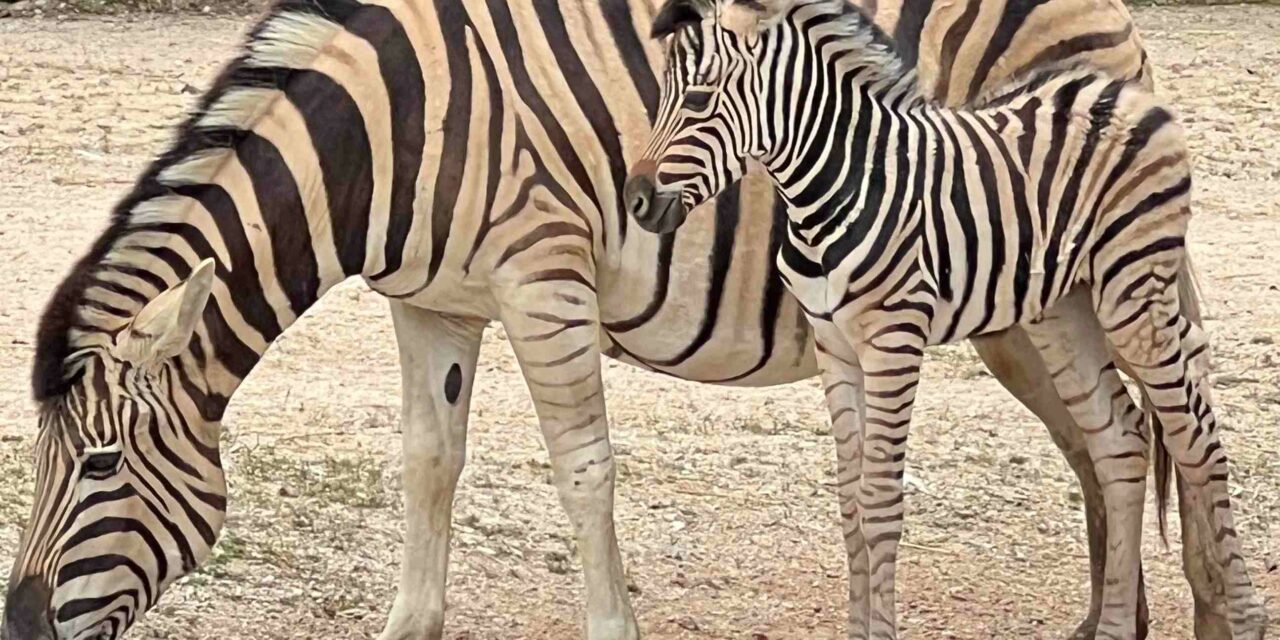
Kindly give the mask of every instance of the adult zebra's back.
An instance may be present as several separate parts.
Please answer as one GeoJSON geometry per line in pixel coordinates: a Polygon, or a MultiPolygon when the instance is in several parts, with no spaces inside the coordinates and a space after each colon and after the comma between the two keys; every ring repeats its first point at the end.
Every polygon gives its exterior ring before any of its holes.
{"type": "MultiPolygon", "coordinates": [[[[171,583],[205,558],[224,521],[225,487],[217,445],[220,419],[236,388],[272,341],[335,283],[357,274],[391,299],[402,355],[408,532],[400,590],[384,637],[440,637],[450,505],[465,446],[466,420],[481,327],[490,318],[506,323],[537,405],[562,497],[581,542],[590,638],[635,635],[610,516],[613,468],[600,389],[597,338],[603,334],[606,353],[680,377],[737,384],[770,384],[814,374],[809,330],[775,276],[770,255],[782,236],[766,201],[736,194],[723,199],[707,222],[661,238],[628,226],[618,204],[622,174],[656,110],[658,50],[645,37],[657,0],[583,2],[476,0],[291,0],[276,7],[250,34],[244,54],[228,67],[178,134],[174,148],[146,171],[112,215],[112,223],[56,293],[41,324],[32,385],[40,405],[36,502],[10,582],[4,623],[11,640],[46,637],[118,637],[171,583]]],[[[1020,364],[1018,345],[1003,340],[983,351],[1020,364]]],[[[977,18],[946,33],[977,33],[995,26],[977,18]]],[[[920,38],[920,64],[934,57],[926,27],[920,38]]],[[[1044,417],[1054,412],[1030,392],[1022,397],[1044,417]]],[[[1061,438],[1071,438],[1073,423],[1048,419],[1061,438]]],[[[1047,378],[1041,369],[1021,382],[1032,391],[1047,378]]],[[[1003,380],[1019,381],[1021,368],[999,368],[1003,380]]],[[[1050,8],[1086,0],[1051,0],[1050,8]]]]}

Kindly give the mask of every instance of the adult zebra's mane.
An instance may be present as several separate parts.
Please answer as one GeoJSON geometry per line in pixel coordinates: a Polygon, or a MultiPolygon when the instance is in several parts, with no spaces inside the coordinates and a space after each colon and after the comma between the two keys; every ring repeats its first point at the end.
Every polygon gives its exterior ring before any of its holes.
{"type": "MultiPolygon", "coordinates": [[[[86,294],[94,287],[101,287],[130,299],[136,308],[107,311],[99,307],[92,310],[99,320],[105,315],[124,323],[147,302],[138,292],[105,282],[97,277],[123,238],[157,224],[156,208],[174,206],[175,187],[211,179],[222,164],[223,153],[235,149],[298,69],[305,68],[341,28],[341,24],[363,6],[355,0],[280,0],[248,34],[240,54],[223,69],[187,119],[175,129],[174,143],[143,171],[132,190],[113,209],[106,228],[55,291],[40,320],[32,375],[33,396],[40,404],[63,395],[80,375],[85,345],[78,339],[86,335],[113,331],[120,327],[103,327],[85,314],[92,305],[86,294]]],[[[133,273],[162,291],[168,286],[152,274],[133,273]]]]}

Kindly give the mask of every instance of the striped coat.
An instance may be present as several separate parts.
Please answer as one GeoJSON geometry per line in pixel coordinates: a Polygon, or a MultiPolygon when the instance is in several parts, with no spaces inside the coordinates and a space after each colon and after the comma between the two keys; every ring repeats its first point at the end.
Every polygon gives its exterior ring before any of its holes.
{"type": "MultiPolygon", "coordinates": [[[[611,523],[613,468],[596,355],[602,353],[686,379],[761,386],[814,376],[813,336],[770,258],[785,237],[765,182],[751,181],[719,199],[714,212],[673,235],[652,235],[630,224],[620,205],[622,180],[658,109],[660,46],[646,38],[658,0],[379,0],[291,0],[278,5],[250,34],[243,54],[229,65],[176,136],[174,147],[147,169],[112,214],[111,224],[54,295],[38,336],[33,388],[42,409],[36,508],[11,579],[5,625],[14,640],[50,631],[118,637],[174,581],[206,557],[225,519],[225,483],[216,446],[220,420],[235,391],[270,344],[335,283],[358,276],[391,299],[405,378],[406,499],[410,505],[403,577],[384,638],[438,636],[442,626],[449,504],[464,455],[466,421],[482,326],[494,318],[506,324],[531,387],[561,493],[583,549],[589,637],[627,637],[635,634],[611,523]],[[76,536],[108,521],[151,531],[147,544],[115,532],[76,536]],[[72,499],[84,491],[110,500],[109,516],[72,499]],[[103,602],[103,589],[134,595],[103,602]]],[[[1076,0],[931,4],[879,2],[876,15],[915,51],[922,73],[934,67],[940,94],[954,100],[1021,65],[1046,58],[1093,59],[1131,74],[1145,67],[1145,57],[1122,4],[1076,0]],[[997,61],[984,81],[969,72],[990,55],[997,61]]],[[[1009,339],[982,346],[1002,377],[1017,391],[1048,374],[1024,372],[1026,346],[1009,339]]],[[[1074,458],[1091,497],[1089,461],[1074,458]]],[[[1075,425],[1049,424],[1067,435],[1075,425]]]]}

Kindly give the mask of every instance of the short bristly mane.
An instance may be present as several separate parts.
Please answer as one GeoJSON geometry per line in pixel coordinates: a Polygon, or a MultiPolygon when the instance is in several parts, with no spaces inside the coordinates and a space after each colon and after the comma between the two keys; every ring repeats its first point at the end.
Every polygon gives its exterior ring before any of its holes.
{"type": "MultiPolygon", "coordinates": [[[[78,343],[78,337],[120,328],[99,325],[86,315],[110,316],[121,324],[128,319],[119,315],[121,311],[136,312],[144,303],[135,291],[123,294],[135,304],[135,309],[88,310],[86,294],[96,285],[121,294],[120,287],[103,282],[98,276],[106,267],[120,240],[136,230],[158,222],[157,209],[173,205],[176,186],[208,180],[221,164],[221,154],[237,147],[260,114],[269,109],[274,90],[283,90],[296,70],[309,64],[352,14],[364,6],[353,0],[282,0],[248,34],[241,54],[224,68],[188,118],[176,130],[172,145],[141,174],[132,191],[114,207],[107,227],[57,288],[40,319],[32,376],[33,397],[41,403],[61,396],[75,382],[80,370],[79,356],[86,346],[78,343]]],[[[169,285],[152,274],[132,273],[160,291],[169,285]]],[[[218,265],[222,274],[226,265],[218,265]]]]}
{"type": "MultiPolygon", "coordinates": [[[[906,63],[898,53],[891,38],[859,6],[845,0],[799,0],[784,9],[782,19],[788,19],[805,8],[816,8],[831,18],[824,26],[840,37],[848,39],[845,61],[865,62],[864,68],[871,73],[874,81],[884,80],[895,81],[911,76],[914,81],[914,68],[906,63]]],[[[664,38],[680,30],[699,24],[708,13],[716,11],[719,4],[714,0],[666,0],[652,26],[651,37],[658,39],[664,38]]],[[[736,0],[736,4],[764,12],[766,4],[756,0],[736,0]]]]}
{"type": "Polygon", "coordinates": [[[919,93],[915,68],[904,61],[897,51],[891,38],[865,12],[861,7],[844,0],[800,0],[791,11],[795,11],[807,6],[819,7],[832,16],[831,22],[826,27],[842,38],[841,44],[848,45],[845,53],[840,56],[837,63],[855,65],[866,70],[871,82],[897,85],[900,89],[910,87],[914,93],[919,93]]]}

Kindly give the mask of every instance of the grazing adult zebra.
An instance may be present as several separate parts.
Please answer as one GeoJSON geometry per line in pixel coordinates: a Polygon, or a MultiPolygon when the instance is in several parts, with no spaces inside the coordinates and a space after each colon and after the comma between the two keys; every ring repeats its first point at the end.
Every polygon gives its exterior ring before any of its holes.
{"type": "Polygon", "coordinates": [[[1229,507],[1228,470],[1209,396],[1207,336],[1181,313],[1177,282],[1184,258],[1191,180],[1185,139],[1171,112],[1140,84],[1091,70],[1049,69],[1009,84],[967,109],[934,105],[921,93],[919,76],[893,52],[890,41],[861,11],[840,0],[671,0],[655,19],[653,35],[669,39],[662,106],[649,144],[626,184],[627,205],[642,227],[661,234],[677,230],[691,210],[743,177],[748,160],[758,161],[782,195],[787,236],[776,257],[781,275],[813,326],[841,459],[841,506],[848,519],[852,585],[851,637],[896,638],[894,571],[902,523],[906,443],[925,347],[1023,325],[1054,374],[1058,392],[1081,424],[1103,488],[1109,526],[1104,611],[1097,628],[1098,637],[1135,638],[1146,444],[1140,414],[1117,415],[1113,397],[1098,392],[1100,378],[1117,375],[1110,360],[1094,362],[1090,373],[1065,369],[1078,343],[1106,340],[1150,395],[1165,443],[1187,483],[1192,517],[1211,527],[1216,543],[1209,560],[1225,579],[1232,639],[1262,639],[1267,619],[1249,578],[1229,507]]]}
{"type": "MultiPolygon", "coordinates": [[[[32,381],[40,412],[34,511],[10,577],[4,631],[10,639],[117,637],[174,582],[206,557],[224,521],[225,489],[217,443],[221,417],[235,390],[273,340],[335,283],[357,274],[391,299],[403,371],[407,531],[400,587],[383,638],[441,636],[451,500],[462,465],[469,400],[482,327],[488,318],[504,321],[528,376],[561,492],[583,550],[590,638],[636,635],[611,524],[612,464],[599,382],[597,336],[609,355],[680,377],[724,384],[767,385],[816,374],[809,328],[776,276],[771,250],[784,238],[766,198],[722,197],[715,218],[660,237],[630,227],[618,203],[627,150],[637,147],[658,109],[657,48],[639,35],[657,11],[657,0],[574,2],[298,0],[277,5],[249,35],[245,53],[225,70],[165,155],[150,167],[114,212],[111,224],[58,289],[41,323],[32,381]]],[[[959,15],[911,0],[898,9],[879,3],[887,22],[901,15],[899,34],[918,51],[919,65],[971,87],[966,67],[993,50],[1000,61],[983,85],[1021,64],[1059,58],[1094,60],[1132,74],[1143,55],[1123,7],[1084,0],[1052,0],[1039,6],[972,0],[959,15]],[[1080,29],[1131,34],[1108,43],[1083,37],[1080,29]],[[1069,13],[1080,20],[1041,20],[1069,13]]],[[[1101,608],[1102,509],[1092,465],[1072,421],[1024,334],[1014,332],[977,342],[999,377],[1050,426],[1083,480],[1090,518],[1095,594],[1085,634],[1101,608]]],[[[1192,582],[1213,603],[1213,582],[1192,582]]]]}

